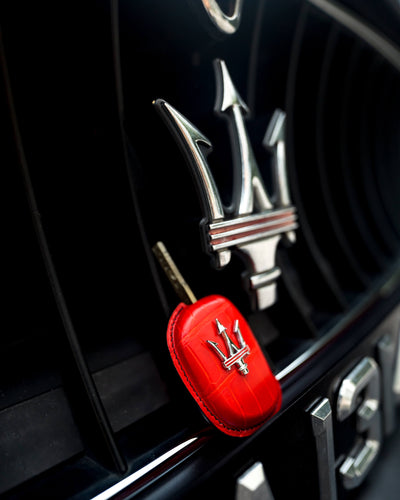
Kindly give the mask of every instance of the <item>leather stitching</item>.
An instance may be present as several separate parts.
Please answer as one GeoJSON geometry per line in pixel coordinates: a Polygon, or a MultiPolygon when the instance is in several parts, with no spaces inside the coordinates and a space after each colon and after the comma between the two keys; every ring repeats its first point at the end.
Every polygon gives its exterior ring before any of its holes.
{"type": "MultiPolygon", "coordinates": [[[[259,423],[250,427],[231,427],[227,425],[216,415],[209,409],[199,393],[194,388],[190,379],[187,375],[182,365],[177,352],[176,353],[174,338],[174,331],[176,323],[182,311],[186,306],[182,303],[173,313],[172,321],[169,326],[169,330],[168,333],[170,337],[171,344],[174,356],[176,361],[179,366],[180,370],[195,396],[197,401],[199,401],[204,408],[206,414],[211,415],[220,425],[228,430],[236,432],[248,431],[259,427],[269,419],[270,415],[269,415],[259,423]]],[[[274,410],[275,410],[277,405],[275,405],[274,410]]]]}

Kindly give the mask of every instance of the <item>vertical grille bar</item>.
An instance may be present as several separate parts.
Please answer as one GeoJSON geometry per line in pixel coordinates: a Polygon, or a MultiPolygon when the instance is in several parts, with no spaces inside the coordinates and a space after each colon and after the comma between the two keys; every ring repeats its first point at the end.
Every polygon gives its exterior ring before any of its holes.
{"type": "MultiPolygon", "coordinates": [[[[24,151],[14,104],[1,31],[0,33],[0,61],[3,68],[5,86],[17,152],[19,162],[32,218],[33,225],[35,230],[50,284],[63,325],[74,363],[84,395],[86,402],[91,410],[92,425],[98,430],[102,437],[102,444],[106,455],[118,472],[122,473],[127,469],[123,458],[118,450],[110,424],[83,354],[62,290],[48,244],[32,183],[24,151]]],[[[95,458],[99,458],[94,452],[95,458]]]]}

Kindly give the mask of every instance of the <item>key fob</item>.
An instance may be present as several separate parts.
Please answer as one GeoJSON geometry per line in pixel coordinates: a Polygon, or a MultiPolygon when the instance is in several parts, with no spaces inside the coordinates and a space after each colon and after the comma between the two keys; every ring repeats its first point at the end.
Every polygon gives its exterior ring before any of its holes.
{"type": "Polygon", "coordinates": [[[189,305],[180,303],[173,313],[169,321],[167,333],[167,343],[175,367],[188,390],[208,420],[224,433],[233,436],[242,437],[251,435],[279,410],[281,405],[281,387],[273,374],[255,337],[245,319],[239,311],[227,298],[217,295],[209,295],[189,305]]]}

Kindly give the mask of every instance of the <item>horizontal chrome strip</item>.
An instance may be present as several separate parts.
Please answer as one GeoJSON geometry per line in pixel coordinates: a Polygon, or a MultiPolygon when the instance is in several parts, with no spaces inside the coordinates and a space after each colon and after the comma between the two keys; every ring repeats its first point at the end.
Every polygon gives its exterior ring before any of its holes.
{"type": "Polygon", "coordinates": [[[216,222],[209,224],[210,231],[214,230],[227,228],[238,225],[245,225],[259,222],[260,220],[269,219],[273,220],[274,218],[279,219],[284,216],[288,216],[294,214],[296,211],[295,207],[290,206],[284,208],[256,214],[246,216],[242,216],[228,220],[216,222]]]}
{"type": "Polygon", "coordinates": [[[145,466],[129,476],[125,478],[106,490],[91,499],[94,500],[108,500],[139,479],[144,476],[151,471],[162,464],[182,450],[186,448],[200,438],[194,437],[184,442],[165,453],[145,466]]]}
{"type": "Polygon", "coordinates": [[[250,225],[242,225],[239,227],[231,229],[229,228],[223,231],[216,233],[209,233],[211,241],[216,240],[220,238],[227,238],[231,236],[239,235],[243,233],[257,231],[261,231],[270,227],[290,222],[295,222],[298,218],[293,214],[289,214],[289,215],[272,220],[268,220],[264,222],[259,223],[250,225]]]}
{"type": "Polygon", "coordinates": [[[224,366],[228,369],[233,365],[242,357],[245,355],[250,353],[250,350],[248,346],[246,346],[241,349],[235,354],[223,362],[224,366]]]}
{"type": "MultiPolygon", "coordinates": [[[[216,242],[210,242],[211,248],[215,251],[220,250],[234,246],[238,246],[252,242],[257,240],[271,237],[279,234],[288,232],[297,229],[298,225],[297,223],[294,223],[272,230],[261,231],[241,237],[235,238],[234,236],[220,243],[216,242]]],[[[219,239],[225,239],[223,236],[219,239]]]]}

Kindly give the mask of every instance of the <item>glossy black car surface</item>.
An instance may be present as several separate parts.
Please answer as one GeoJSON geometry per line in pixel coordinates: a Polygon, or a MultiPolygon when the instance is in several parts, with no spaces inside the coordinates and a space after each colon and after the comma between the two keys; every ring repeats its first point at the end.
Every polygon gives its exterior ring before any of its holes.
{"type": "Polygon", "coordinates": [[[225,13],[232,13],[236,3],[241,9],[240,23],[229,34],[217,26],[206,10],[214,3],[198,0],[92,0],[68,3],[3,0],[0,6],[1,48],[2,193],[6,202],[3,217],[3,325],[0,388],[0,492],[4,498],[205,498],[242,498],[237,480],[260,461],[274,499],[317,498],[395,499],[400,484],[395,472],[400,456],[397,404],[399,400],[398,336],[400,329],[400,119],[400,5],[397,1],[255,0],[213,2],[225,13]],[[272,155],[261,144],[275,109],[286,111],[286,149],[288,185],[299,223],[294,245],[279,244],[275,260],[281,271],[274,306],[254,312],[242,283],[243,262],[234,254],[228,267],[217,271],[204,251],[201,231],[202,205],[184,155],[152,103],[165,98],[211,140],[214,149],[207,158],[224,205],[232,203],[233,157],[226,124],[213,112],[216,90],[213,60],[223,59],[250,113],[245,124],[267,191],[273,192],[272,155]],[[283,391],[282,410],[251,437],[241,439],[224,436],[209,424],[182,384],[170,360],[165,338],[168,319],[179,301],[151,251],[158,240],[163,241],[198,298],[219,293],[234,302],[248,320],[283,391]],[[343,476],[343,463],[365,450],[372,455],[368,470],[357,464],[357,479],[347,481],[343,476]],[[359,368],[365,377],[353,395],[355,407],[345,415],[341,393],[359,368]],[[316,409],[322,403],[330,406],[330,417],[318,428],[316,409]],[[361,424],[360,408],[370,412],[361,424]]]}

